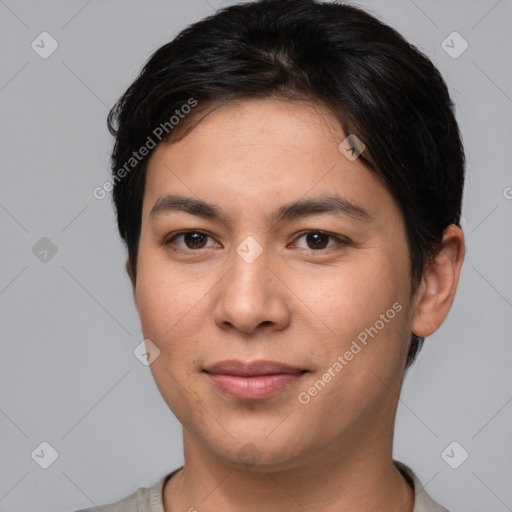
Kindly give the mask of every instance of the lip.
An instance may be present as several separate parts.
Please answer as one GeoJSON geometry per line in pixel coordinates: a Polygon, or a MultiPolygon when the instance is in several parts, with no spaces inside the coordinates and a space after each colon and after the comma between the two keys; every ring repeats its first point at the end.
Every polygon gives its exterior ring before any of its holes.
{"type": "Polygon", "coordinates": [[[216,363],[205,368],[205,371],[211,374],[222,374],[248,377],[269,375],[278,374],[288,374],[306,371],[304,369],[273,361],[265,361],[267,360],[245,362],[237,360],[224,360],[216,363]]]}
{"type": "Polygon", "coordinates": [[[204,370],[208,375],[212,383],[222,392],[230,397],[242,400],[260,400],[268,398],[298,382],[306,370],[291,366],[283,363],[271,361],[261,361],[245,362],[234,360],[228,360],[215,363],[204,370]]]}

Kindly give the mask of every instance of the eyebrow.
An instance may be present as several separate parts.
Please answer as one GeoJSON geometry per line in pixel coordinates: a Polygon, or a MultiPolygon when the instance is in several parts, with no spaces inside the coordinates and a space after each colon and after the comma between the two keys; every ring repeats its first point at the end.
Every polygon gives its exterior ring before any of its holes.
{"type": "MultiPolygon", "coordinates": [[[[312,199],[303,199],[283,205],[269,215],[266,219],[269,223],[278,223],[288,220],[319,214],[344,215],[360,221],[368,222],[374,219],[369,212],[361,206],[339,195],[331,195],[331,196],[312,199]]],[[[166,213],[178,211],[205,218],[217,219],[225,223],[229,221],[228,216],[217,206],[199,199],[176,195],[167,195],[157,200],[149,215],[150,219],[166,213]]]]}

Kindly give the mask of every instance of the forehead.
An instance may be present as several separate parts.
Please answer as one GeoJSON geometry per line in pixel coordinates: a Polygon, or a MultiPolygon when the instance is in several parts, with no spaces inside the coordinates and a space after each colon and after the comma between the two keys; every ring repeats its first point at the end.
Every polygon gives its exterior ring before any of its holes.
{"type": "Polygon", "coordinates": [[[226,203],[246,211],[250,207],[273,203],[274,207],[293,199],[338,194],[358,204],[370,201],[378,206],[377,195],[388,193],[375,177],[358,159],[351,161],[340,152],[339,146],[346,138],[338,120],[326,106],[316,103],[284,101],[269,98],[263,99],[238,101],[219,107],[208,113],[181,141],[159,144],[148,161],[143,215],[148,216],[155,203],[166,194],[178,194],[226,203]]]}
{"type": "MultiPolygon", "coordinates": [[[[331,156],[339,157],[338,145],[345,137],[338,121],[331,112],[323,104],[303,101],[280,100],[275,98],[239,100],[215,107],[205,113],[191,113],[191,117],[183,119],[184,125],[192,124],[193,128],[186,136],[176,142],[171,141],[159,144],[153,153],[148,166],[148,172],[152,171],[158,161],[170,151],[177,162],[183,166],[180,156],[186,154],[187,167],[194,167],[194,163],[209,161],[211,167],[218,163],[225,166],[228,159],[230,169],[240,165],[240,170],[251,168],[251,159],[258,159],[258,165],[267,160],[267,170],[273,170],[276,166],[271,162],[276,162],[285,157],[290,164],[308,159],[320,158],[329,146],[331,156]],[[198,123],[194,118],[199,117],[198,123]]],[[[173,160],[168,157],[167,164],[173,160]]]]}
{"type": "Polygon", "coordinates": [[[340,135],[341,128],[338,120],[327,106],[318,100],[294,100],[270,96],[262,98],[238,99],[222,104],[205,106],[206,115],[202,114],[200,109],[191,112],[191,120],[197,115],[201,120],[194,129],[196,135],[206,136],[211,135],[211,130],[222,130],[215,133],[216,142],[247,144],[273,141],[276,134],[281,139],[289,138],[290,144],[295,140],[304,142],[308,138],[312,144],[319,137],[324,139],[329,136],[334,143],[340,135]]]}

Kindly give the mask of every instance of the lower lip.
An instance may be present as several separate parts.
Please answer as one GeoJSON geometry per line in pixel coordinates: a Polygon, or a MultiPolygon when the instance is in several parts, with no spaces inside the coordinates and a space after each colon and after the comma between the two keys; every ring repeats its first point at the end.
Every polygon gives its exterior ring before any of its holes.
{"type": "Polygon", "coordinates": [[[207,374],[211,379],[218,389],[227,395],[234,398],[244,400],[259,400],[271,397],[280,391],[289,387],[298,381],[304,373],[287,373],[247,377],[224,374],[207,374]]]}

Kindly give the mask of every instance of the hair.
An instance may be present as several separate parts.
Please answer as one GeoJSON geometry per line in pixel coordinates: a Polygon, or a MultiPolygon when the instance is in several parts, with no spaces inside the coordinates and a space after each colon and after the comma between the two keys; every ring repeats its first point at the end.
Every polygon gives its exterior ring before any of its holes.
{"type": "MultiPolygon", "coordinates": [[[[230,101],[274,97],[295,101],[321,102],[336,116],[345,134],[355,134],[367,147],[359,160],[383,182],[396,201],[404,218],[410,257],[411,293],[418,288],[426,262],[438,251],[445,227],[451,224],[459,226],[464,180],[465,157],[460,133],[447,87],[440,73],[428,58],[393,29],[359,8],[349,5],[308,0],[259,0],[230,6],[186,28],[177,37],[154,52],[136,79],[109,112],[108,127],[115,140],[112,156],[112,170],[115,181],[113,196],[119,232],[127,248],[132,281],[135,287],[137,271],[137,258],[147,163],[153,151],[133,164],[133,153],[155,139],[156,127],[166,127],[164,141],[182,138],[193,129],[200,114],[230,101]],[[173,127],[168,120],[190,102],[192,97],[198,106],[173,127]],[[130,160],[132,168],[128,173],[119,173],[130,160]]],[[[425,340],[412,333],[405,368],[411,365],[425,340]]]]}

